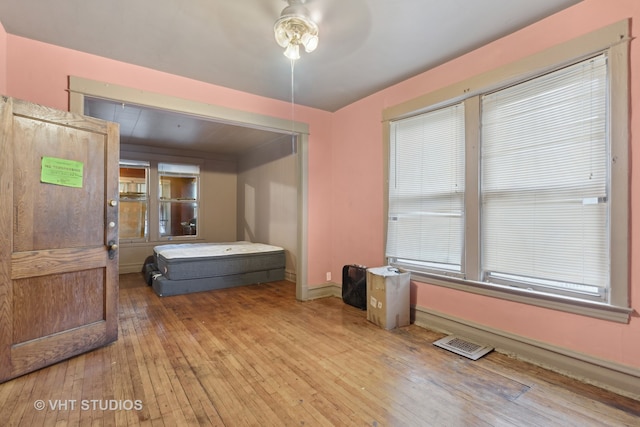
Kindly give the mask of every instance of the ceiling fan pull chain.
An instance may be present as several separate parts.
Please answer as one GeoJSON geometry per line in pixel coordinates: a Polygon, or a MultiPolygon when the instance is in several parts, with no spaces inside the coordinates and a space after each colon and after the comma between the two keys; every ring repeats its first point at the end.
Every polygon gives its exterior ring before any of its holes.
{"type": "Polygon", "coordinates": [[[291,65],[291,145],[292,153],[296,153],[295,146],[295,113],[294,90],[294,73],[295,59],[290,59],[291,65]]]}

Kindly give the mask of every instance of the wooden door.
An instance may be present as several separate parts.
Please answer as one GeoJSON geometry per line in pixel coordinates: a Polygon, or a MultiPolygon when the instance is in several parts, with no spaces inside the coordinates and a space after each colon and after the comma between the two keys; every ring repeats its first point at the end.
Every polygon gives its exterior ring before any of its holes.
{"type": "Polygon", "coordinates": [[[117,249],[119,132],[116,124],[51,109],[3,96],[0,105],[0,383],[7,380],[104,345],[117,339],[118,277],[118,253],[117,249]]]}

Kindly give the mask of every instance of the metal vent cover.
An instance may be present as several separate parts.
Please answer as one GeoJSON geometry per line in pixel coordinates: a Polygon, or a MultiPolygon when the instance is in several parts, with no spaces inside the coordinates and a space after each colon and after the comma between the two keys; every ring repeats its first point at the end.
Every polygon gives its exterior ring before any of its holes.
{"type": "Polygon", "coordinates": [[[493,347],[478,344],[457,336],[451,335],[433,342],[433,344],[437,346],[473,360],[476,360],[493,350],[493,347]]]}

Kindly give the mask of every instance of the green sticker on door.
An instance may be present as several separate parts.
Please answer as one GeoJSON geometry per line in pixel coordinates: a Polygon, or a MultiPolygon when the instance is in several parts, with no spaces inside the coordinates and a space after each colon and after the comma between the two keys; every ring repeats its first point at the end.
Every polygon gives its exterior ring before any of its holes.
{"type": "Polygon", "coordinates": [[[76,161],[50,157],[42,157],[41,170],[41,182],[70,187],[78,188],[82,188],[83,184],[83,163],[76,161]]]}

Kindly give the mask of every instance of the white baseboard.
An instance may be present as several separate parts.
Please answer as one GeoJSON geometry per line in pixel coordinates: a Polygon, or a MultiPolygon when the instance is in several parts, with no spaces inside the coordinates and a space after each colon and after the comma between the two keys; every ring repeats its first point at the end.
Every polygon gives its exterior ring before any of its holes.
{"type": "Polygon", "coordinates": [[[640,401],[640,369],[635,368],[583,354],[567,349],[470,322],[422,307],[412,306],[412,312],[416,325],[442,333],[459,335],[474,341],[492,346],[497,351],[562,374],[640,401]]]}
{"type": "Polygon", "coordinates": [[[320,298],[331,297],[342,297],[342,289],[341,285],[331,282],[327,282],[329,283],[323,285],[311,287],[308,288],[307,296],[307,300],[311,300],[320,298]]]}
{"type": "Polygon", "coordinates": [[[285,280],[288,281],[293,282],[295,283],[297,279],[297,276],[295,271],[287,270],[285,270],[285,280]]]}
{"type": "Polygon", "coordinates": [[[132,263],[134,264],[120,264],[119,267],[119,274],[136,273],[140,273],[142,272],[142,268],[141,264],[137,263],[132,263]]]}

